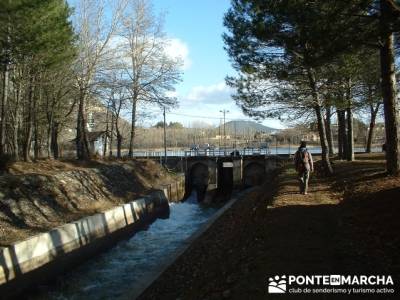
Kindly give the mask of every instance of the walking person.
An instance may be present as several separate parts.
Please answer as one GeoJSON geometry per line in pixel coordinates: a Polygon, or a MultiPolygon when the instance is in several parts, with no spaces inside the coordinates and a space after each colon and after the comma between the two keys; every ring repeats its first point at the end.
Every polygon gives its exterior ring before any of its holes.
{"type": "Polygon", "coordinates": [[[300,147],[298,149],[295,154],[294,158],[294,162],[296,170],[298,173],[300,185],[300,193],[306,195],[308,190],[308,183],[310,174],[314,169],[312,156],[310,152],[308,150],[306,146],[306,142],[305,141],[301,141],[300,147]]]}

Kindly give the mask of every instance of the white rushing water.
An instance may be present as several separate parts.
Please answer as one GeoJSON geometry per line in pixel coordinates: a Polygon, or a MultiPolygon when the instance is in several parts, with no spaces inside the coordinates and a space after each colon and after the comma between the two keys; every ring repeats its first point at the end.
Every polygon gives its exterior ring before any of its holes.
{"type": "Polygon", "coordinates": [[[120,299],[125,297],[141,287],[143,283],[143,279],[158,271],[160,267],[182,244],[188,238],[215,213],[216,209],[203,207],[197,204],[196,198],[193,194],[185,203],[170,203],[170,215],[168,219],[157,219],[147,230],[137,232],[132,238],[119,242],[115,247],[104,253],[93,258],[59,279],[51,286],[43,286],[38,294],[31,299],[120,299]]]}

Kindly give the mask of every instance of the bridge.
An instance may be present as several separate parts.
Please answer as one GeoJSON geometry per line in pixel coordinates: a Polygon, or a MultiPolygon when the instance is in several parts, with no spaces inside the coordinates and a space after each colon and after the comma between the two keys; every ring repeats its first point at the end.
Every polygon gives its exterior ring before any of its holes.
{"type": "MultiPolygon", "coordinates": [[[[259,155],[270,155],[271,153],[270,148],[248,147],[246,148],[228,148],[208,149],[178,150],[172,150],[168,149],[165,154],[165,150],[137,150],[133,151],[133,156],[139,158],[139,157],[152,158],[163,158],[167,153],[167,157],[196,157],[200,156],[219,157],[229,156],[232,153],[238,156],[259,155]]],[[[123,154],[127,154],[127,150],[123,153],[123,154]]]]}
{"type": "Polygon", "coordinates": [[[196,189],[199,201],[205,201],[209,202],[213,201],[217,198],[220,200],[225,200],[229,198],[234,189],[238,189],[245,188],[262,184],[282,162],[283,158],[275,155],[257,155],[202,156],[191,156],[181,157],[183,156],[168,157],[166,164],[168,168],[185,173],[186,196],[190,195],[196,189]]]}

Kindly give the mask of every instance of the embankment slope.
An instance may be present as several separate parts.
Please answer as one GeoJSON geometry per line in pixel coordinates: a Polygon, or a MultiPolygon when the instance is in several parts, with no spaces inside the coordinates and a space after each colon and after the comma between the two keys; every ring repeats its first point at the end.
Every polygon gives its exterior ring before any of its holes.
{"type": "Polygon", "coordinates": [[[17,162],[11,167],[9,173],[0,176],[0,246],[4,247],[38,233],[47,231],[53,228],[78,219],[82,217],[104,211],[113,207],[136,199],[177,180],[177,176],[167,172],[159,164],[149,160],[131,160],[127,161],[93,161],[89,163],[79,163],[75,161],[41,161],[34,163],[17,162]]]}

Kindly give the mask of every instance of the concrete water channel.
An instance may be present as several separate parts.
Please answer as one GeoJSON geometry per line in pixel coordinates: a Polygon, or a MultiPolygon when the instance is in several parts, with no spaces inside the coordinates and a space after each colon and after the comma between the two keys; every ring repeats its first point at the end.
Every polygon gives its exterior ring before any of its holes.
{"type": "Polygon", "coordinates": [[[157,275],[175,254],[196,231],[218,210],[214,207],[198,205],[194,192],[184,203],[171,203],[169,218],[156,220],[145,230],[138,232],[130,238],[122,241],[108,251],[95,257],[68,273],[60,277],[49,285],[41,285],[32,297],[27,299],[131,299],[138,295],[157,275]]]}
{"type": "Polygon", "coordinates": [[[221,158],[203,157],[190,158],[184,161],[179,158],[168,161],[185,172],[185,181],[186,201],[178,203],[168,202],[175,193],[178,198],[179,183],[174,190],[170,187],[147,197],[114,208],[106,212],[84,218],[75,222],[64,225],[47,233],[41,234],[2,250],[0,263],[0,279],[6,284],[0,285],[3,289],[0,298],[8,293],[20,295],[24,299],[133,299],[158,276],[165,266],[173,261],[191,242],[196,233],[203,230],[234,202],[232,200],[225,204],[238,189],[262,183],[268,174],[273,172],[279,165],[282,159],[276,156],[253,156],[249,157],[225,157],[221,158]],[[219,210],[212,205],[200,203],[206,200],[213,204],[216,198],[219,203],[219,210]],[[34,287],[23,292],[23,287],[34,287]],[[45,276],[47,284],[42,283],[45,276]]]}
{"type": "Polygon", "coordinates": [[[260,184],[267,173],[275,169],[277,165],[277,157],[256,156],[258,157],[226,158],[216,158],[204,157],[190,158],[184,162],[177,158],[175,162],[180,170],[184,167],[186,190],[190,195],[185,202],[170,204],[170,213],[168,219],[157,219],[147,230],[138,232],[132,237],[119,243],[112,249],[92,259],[70,273],[60,278],[51,286],[42,286],[42,292],[32,299],[131,299],[138,295],[162,270],[166,263],[170,262],[185,244],[190,243],[190,237],[197,231],[218,211],[212,206],[199,204],[198,200],[205,201],[205,193],[216,194],[211,191],[221,191],[230,196],[222,200],[227,201],[231,197],[233,189],[242,187],[260,184]]]}

